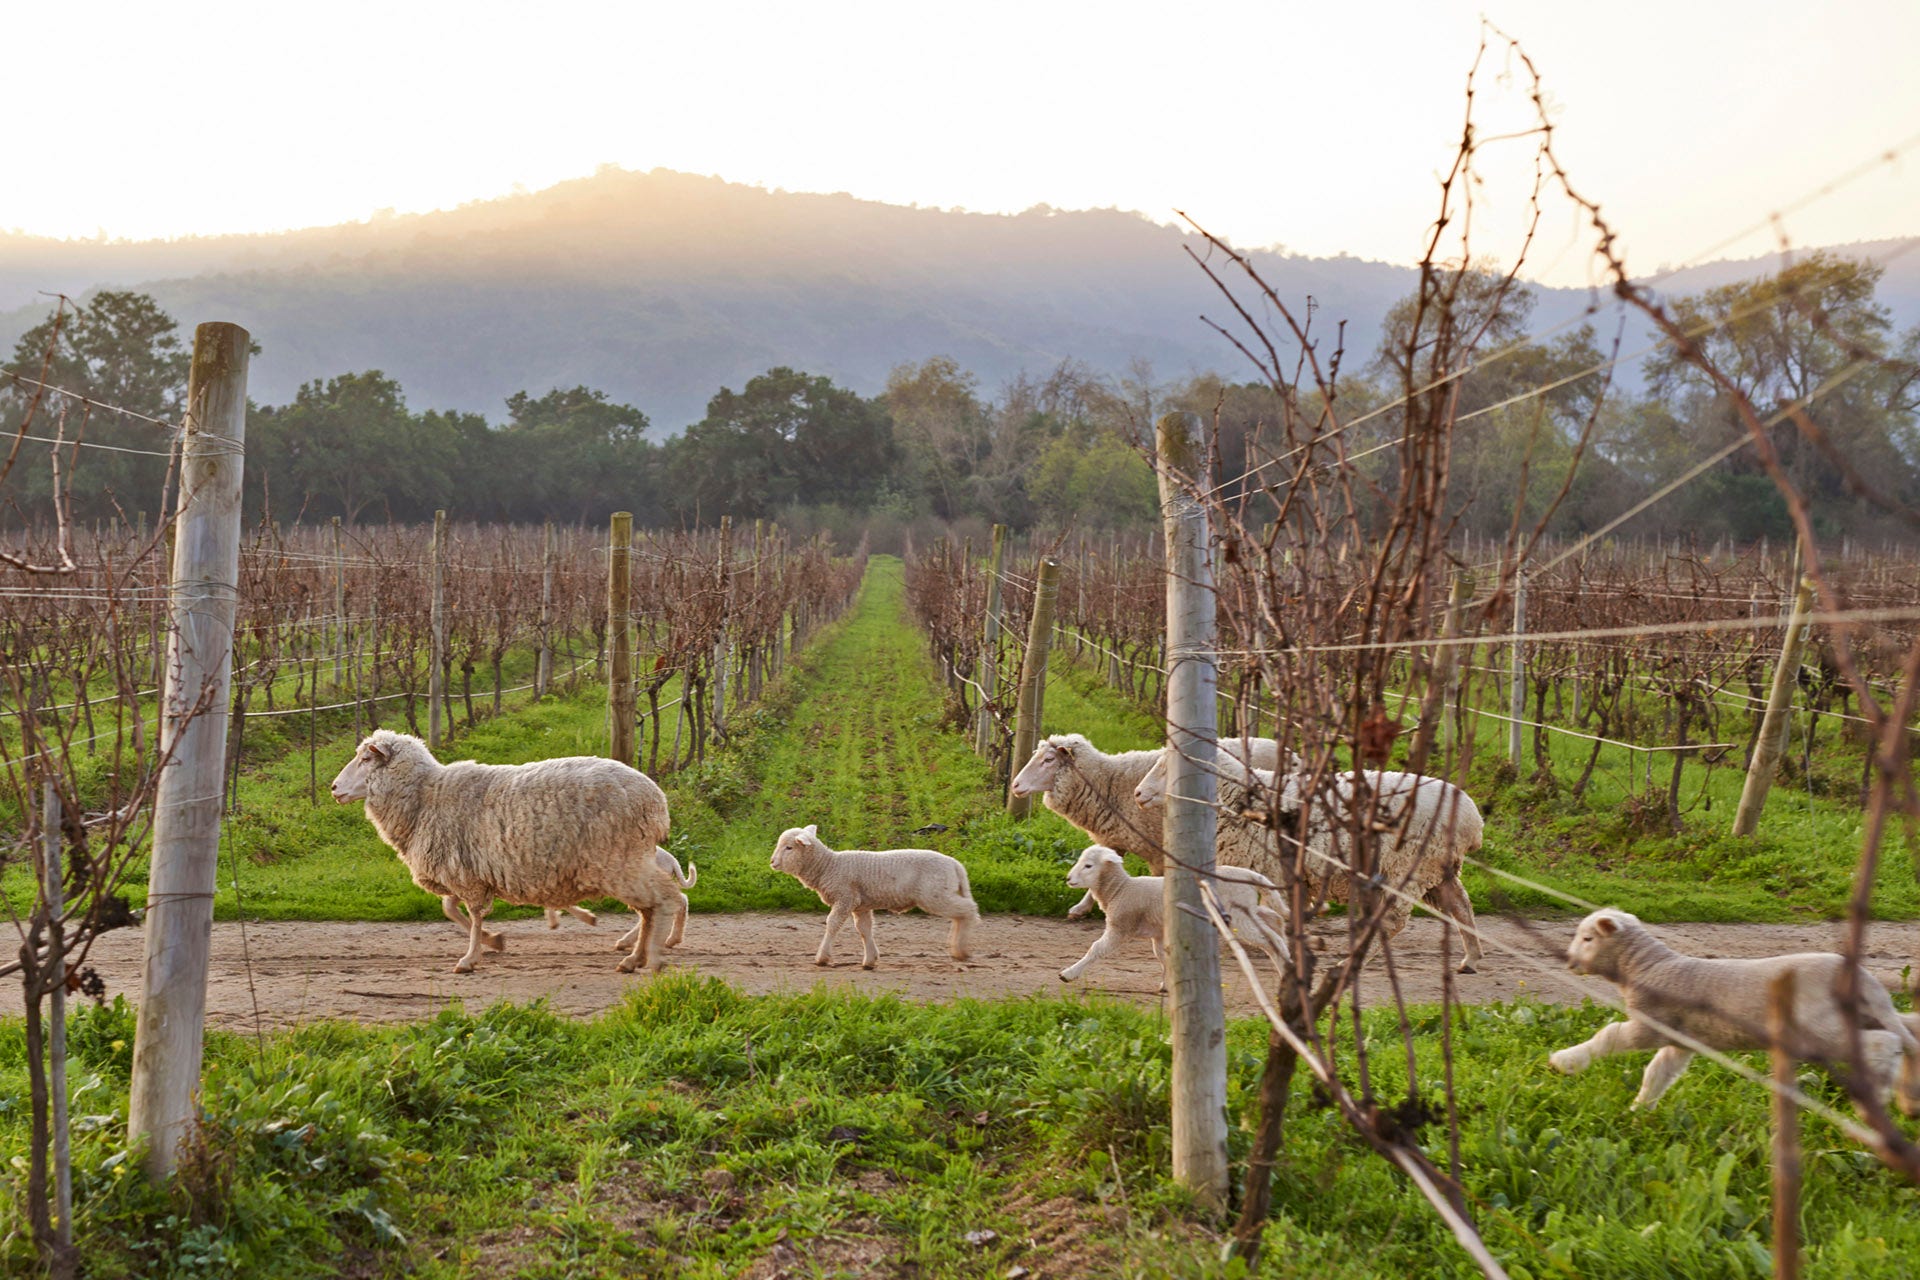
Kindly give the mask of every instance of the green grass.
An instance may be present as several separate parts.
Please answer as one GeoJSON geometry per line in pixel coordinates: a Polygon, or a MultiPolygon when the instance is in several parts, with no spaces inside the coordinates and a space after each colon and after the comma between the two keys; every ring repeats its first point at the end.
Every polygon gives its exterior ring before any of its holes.
{"type": "MultiPolygon", "coordinates": [[[[175,1188],[149,1188],[123,1145],[132,1015],[121,1003],[75,1017],[76,1224],[91,1276],[723,1277],[784,1260],[799,1274],[868,1273],[993,1278],[1021,1265],[1040,1275],[1220,1275],[1216,1237],[1167,1179],[1168,1050],[1158,1014],[1102,1001],[1033,999],[927,1006],[842,992],[746,998],[716,980],[671,973],[636,987],[618,1009],[586,1022],[508,1005],[397,1028],[324,1023],[254,1041],[224,1032],[209,1036],[202,1137],[175,1188]]],[[[1766,1276],[1768,1124],[1765,1094],[1698,1063],[1651,1116],[1625,1111],[1645,1055],[1608,1061],[1571,1080],[1546,1068],[1545,1053],[1590,1034],[1604,1012],[1520,1004],[1457,1012],[1464,1181],[1487,1242],[1517,1277],[1766,1276]]],[[[1302,1084],[1295,1089],[1263,1276],[1468,1276],[1472,1269],[1405,1180],[1355,1141],[1302,1084]]],[[[1914,1190],[1816,1120],[1808,1120],[1803,1228],[1812,1276],[1907,1276],[1920,1245],[1914,1190]]],[[[1236,1170],[1244,1163],[1265,1037],[1258,1024],[1230,1027],[1228,1108],[1236,1170]]],[[[26,1106],[20,1023],[0,1023],[0,1143],[23,1150],[26,1106]]],[[[1374,1086],[1386,1103],[1408,1090],[1392,1015],[1368,1016],[1374,1086]]],[[[17,1177],[0,1203],[0,1271],[31,1269],[17,1177]]],[[[1414,1009],[1422,1090],[1438,1087],[1437,1011],[1414,1009]]],[[[1433,1126],[1422,1141],[1445,1164],[1445,1130],[1433,1126]]],[[[1822,1077],[1803,1082],[1830,1102],[1840,1099],[1822,1077]]]]}

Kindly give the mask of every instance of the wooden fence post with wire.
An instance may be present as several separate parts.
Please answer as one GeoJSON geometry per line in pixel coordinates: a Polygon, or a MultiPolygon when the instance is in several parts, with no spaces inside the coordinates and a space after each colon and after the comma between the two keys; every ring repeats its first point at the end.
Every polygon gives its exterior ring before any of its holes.
{"type": "Polygon", "coordinates": [[[436,750],[441,746],[444,690],[444,668],[446,648],[445,603],[444,593],[445,510],[435,510],[430,557],[430,654],[428,678],[429,746],[436,750]]]}
{"type": "Polygon", "coordinates": [[[1779,658],[1775,669],[1758,739],[1750,762],[1731,833],[1737,836],[1752,836],[1757,829],[1774,773],[1785,748],[1795,681],[1810,628],[1805,620],[1814,600],[1811,579],[1801,577],[1779,658]]]}
{"type": "Polygon", "coordinates": [[[635,692],[633,678],[632,634],[630,625],[632,513],[616,512],[611,515],[608,569],[608,638],[610,650],[608,697],[609,733],[609,756],[629,766],[635,765],[635,692]]]}
{"type": "MultiPolygon", "coordinates": [[[[1009,774],[1015,773],[1035,748],[1044,707],[1044,690],[1048,653],[1058,587],[1058,563],[1050,558],[1042,561],[1037,570],[1035,592],[1026,649],[1019,682],[1015,732],[1009,774]]],[[[1031,795],[1012,795],[1010,782],[1007,812],[1014,817],[1024,819],[1031,811],[1031,795]]]]}
{"type": "Polygon", "coordinates": [[[992,547],[988,564],[986,587],[986,603],[982,650],[977,666],[979,698],[974,729],[974,751],[983,758],[990,758],[992,745],[993,713],[990,703],[997,695],[1001,621],[1001,582],[1008,529],[1004,524],[994,524],[992,534],[992,547]]]}
{"type": "Polygon", "coordinates": [[[1209,1213],[1225,1210],[1230,1188],[1226,1124],[1226,1066],[1223,1000],[1216,933],[1204,914],[1199,886],[1214,875],[1217,816],[1216,602],[1211,564],[1210,527],[1207,511],[1183,486],[1200,471],[1204,458],[1198,415],[1183,412],[1164,415],[1158,422],[1158,480],[1166,537],[1167,779],[1163,818],[1164,878],[1164,950],[1172,1049],[1171,1128],[1173,1174],[1209,1213]]]}
{"type": "Polygon", "coordinates": [[[214,321],[197,327],[189,375],[188,412],[183,433],[180,490],[169,600],[168,652],[160,711],[161,772],[157,783],[142,974],[129,1101],[129,1140],[145,1146],[145,1169],[156,1182],[170,1174],[193,1118],[201,1071],[213,903],[222,811],[222,787],[238,587],[249,333],[238,325],[214,321]]]}

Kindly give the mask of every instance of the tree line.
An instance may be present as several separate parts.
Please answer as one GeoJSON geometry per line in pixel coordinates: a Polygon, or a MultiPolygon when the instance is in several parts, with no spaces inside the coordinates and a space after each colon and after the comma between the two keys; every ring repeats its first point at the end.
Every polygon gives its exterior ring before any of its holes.
{"type": "MultiPolygon", "coordinates": [[[[1111,377],[1072,360],[987,392],[950,357],[897,366],[880,395],[863,396],[824,377],[780,366],[713,395],[701,420],[664,439],[641,409],[586,386],[521,391],[506,399],[503,416],[410,408],[401,383],[376,368],[310,381],[286,404],[249,407],[246,494],[250,519],[419,522],[438,508],[472,521],[596,521],[621,508],[653,527],[699,527],[732,516],[1002,522],[1019,529],[1128,530],[1157,521],[1154,478],[1140,446],[1159,413],[1186,408],[1218,424],[1220,482],[1253,492],[1273,466],[1270,426],[1278,417],[1273,387],[1206,374],[1162,382],[1144,363],[1111,377]]],[[[1525,336],[1534,299],[1489,271],[1471,270],[1457,294],[1480,363],[1454,382],[1453,515],[1460,528],[1493,535],[1558,503],[1553,528],[1569,536],[1595,529],[1745,431],[1723,391],[1667,347],[1642,363],[1643,390],[1627,389],[1591,325],[1536,341],[1525,336]]],[[[1676,300],[1675,313],[1757,404],[1783,406],[1814,393],[1826,447],[1814,447],[1787,416],[1771,427],[1779,454],[1829,530],[1872,537],[1895,532],[1859,491],[1866,482],[1911,505],[1920,502],[1920,326],[1901,336],[1875,298],[1878,266],[1819,252],[1777,274],[1676,300]]],[[[100,291],[78,312],[46,320],[19,339],[9,369],[151,417],[173,422],[182,414],[189,354],[177,323],[143,293],[100,291]]],[[[59,398],[42,398],[34,435],[65,413],[61,436],[113,448],[81,450],[70,467],[74,517],[99,520],[157,507],[166,473],[165,434],[153,424],[59,398]]],[[[1748,540],[1789,533],[1785,510],[1750,449],[1737,453],[1639,518],[1633,531],[1748,540]]],[[[1350,448],[1380,448],[1376,480],[1391,484],[1397,398],[1417,386],[1430,313],[1409,297],[1388,315],[1379,348],[1341,380],[1340,418],[1355,422],[1350,448]]],[[[18,519],[44,518],[50,509],[52,468],[16,471],[7,496],[18,519]]],[[[9,428],[18,429],[36,389],[17,380],[3,391],[9,428]]]]}

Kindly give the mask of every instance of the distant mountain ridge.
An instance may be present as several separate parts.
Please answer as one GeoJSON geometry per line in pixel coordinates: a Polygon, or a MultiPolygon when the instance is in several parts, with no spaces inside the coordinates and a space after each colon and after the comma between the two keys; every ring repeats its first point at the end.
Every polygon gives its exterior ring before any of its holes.
{"type": "MultiPolygon", "coordinates": [[[[1198,239],[1137,214],[1102,209],[994,215],[894,206],[847,196],[779,192],[670,171],[603,170],[592,176],[451,210],[269,235],[112,244],[0,234],[0,308],[0,339],[8,346],[47,310],[41,289],[79,295],[98,287],[135,287],[153,294],[184,326],[215,317],[245,324],[264,347],[250,375],[256,401],[285,402],[303,380],[377,367],[400,380],[414,408],[460,408],[499,419],[512,392],[587,384],[643,408],[663,435],[700,418],[712,393],[783,363],[872,394],[894,365],[945,353],[979,375],[987,392],[1021,371],[1042,375],[1065,358],[1115,373],[1144,358],[1162,378],[1210,369],[1240,378],[1246,361],[1199,317],[1228,321],[1232,312],[1184,250],[1204,251],[1198,239]]],[[[1371,355],[1385,311],[1414,286],[1413,269],[1353,258],[1314,259],[1261,250],[1251,255],[1283,299],[1316,299],[1315,329],[1330,345],[1337,321],[1345,320],[1349,365],[1371,355]]],[[[1880,293],[1903,329],[1920,321],[1920,253],[1894,259],[1880,293]]],[[[1663,283],[1667,293],[1684,293],[1775,269],[1777,256],[1691,267],[1663,283]]],[[[1538,288],[1537,328],[1574,316],[1592,300],[1586,290],[1538,288]]],[[[1838,247],[1841,252],[1884,257],[1896,241],[1838,247]]]]}

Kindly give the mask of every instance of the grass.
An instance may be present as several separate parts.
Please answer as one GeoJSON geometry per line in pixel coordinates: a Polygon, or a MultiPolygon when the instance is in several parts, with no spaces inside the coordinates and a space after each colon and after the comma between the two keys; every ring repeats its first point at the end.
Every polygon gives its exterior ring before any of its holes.
{"type": "MultiPolygon", "coordinates": [[[[1158,1014],[1099,1000],[1029,999],[930,1006],[840,992],[750,998],[694,974],[667,974],[635,988],[620,1007],[587,1022],[508,1005],[395,1028],[324,1023],[254,1041],[221,1032],[209,1037],[202,1129],[177,1186],[156,1191],[139,1176],[123,1142],[132,1015],[123,1004],[81,1011],[74,1025],[77,1231],[91,1276],[725,1277],[786,1266],[792,1274],[1056,1275],[1221,1276],[1217,1236],[1166,1178],[1169,1059],[1158,1014]]],[[[1547,1070],[1545,1053],[1590,1034],[1605,1012],[1519,1004],[1457,1012],[1464,1181],[1489,1244],[1517,1277],[1765,1276],[1768,1272],[1767,1103],[1763,1092],[1699,1063],[1651,1116],[1625,1112],[1642,1059],[1614,1059],[1570,1080],[1547,1070]]],[[[1343,1123],[1300,1086],[1294,1094],[1263,1276],[1471,1275],[1470,1266],[1402,1178],[1343,1132],[1343,1123]]],[[[1804,1232],[1813,1276],[1904,1277],[1920,1247],[1914,1190],[1815,1121],[1809,1121],[1804,1232]]],[[[1259,1025],[1230,1027],[1228,1108],[1236,1167],[1243,1165],[1265,1038],[1259,1025]]],[[[22,1150],[26,1107],[18,1021],[0,1033],[0,1141],[22,1150]]],[[[1374,1086],[1387,1103],[1408,1091],[1393,1016],[1368,1015],[1374,1086]]],[[[0,1201],[0,1269],[19,1275],[31,1267],[17,1190],[0,1201]]],[[[1422,1091],[1438,1087],[1437,1010],[1414,1009],[1422,1091]]],[[[1811,1091],[1838,1102],[1824,1078],[1806,1076],[1811,1091]]],[[[1444,1164],[1444,1130],[1423,1139],[1444,1164]]]]}

